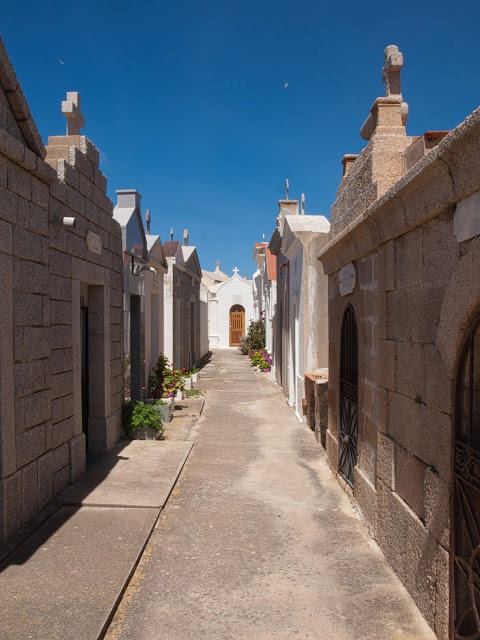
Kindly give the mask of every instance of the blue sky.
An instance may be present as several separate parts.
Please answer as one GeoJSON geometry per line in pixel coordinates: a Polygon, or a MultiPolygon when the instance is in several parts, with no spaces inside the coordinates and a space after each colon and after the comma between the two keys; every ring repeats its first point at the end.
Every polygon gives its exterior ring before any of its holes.
{"type": "Polygon", "coordinates": [[[268,0],[233,2],[181,0],[166,2],[92,0],[74,3],[27,0],[2,7],[2,36],[43,139],[64,133],[65,121],[59,106],[67,91],[80,91],[86,122],[84,133],[99,147],[110,196],[115,201],[115,189],[137,188],[143,197],[141,206],[152,211],[152,233],[159,233],[165,242],[173,226],[175,239],[181,240],[185,227],[197,248],[202,268],[213,270],[217,259],[227,274],[236,266],[250,276],[255,268],[252,257],[254,243],[271,237],[287,177],[290,182],[290,198],[306,194],[306,213],[328,215],[341,177],[341,157],[346,153],[357,153],[365,146],[358,132],[375,98],[384,94],[381,73],[384,46],[397,43],[405,58],[402,80],[403,96],[410,106],[407,134],[416,136],[427,130],[452,129],[480,104],[479,41],[480,3],[472,1],[337,2],[268,0]]]}

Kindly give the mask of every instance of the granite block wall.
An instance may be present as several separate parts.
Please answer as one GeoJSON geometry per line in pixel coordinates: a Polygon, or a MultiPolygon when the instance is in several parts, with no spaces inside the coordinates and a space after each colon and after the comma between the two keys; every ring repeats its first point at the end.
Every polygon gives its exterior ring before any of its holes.
{"type": "Polygon", "coordinates": [[[0,335],[0,543],[33,519],[55,496],[84,472],[86,453],[101,454],[112,448],[121,435],[120,415],[122,399],[121,334],[121,283],[122,265],[121,240],[118,226],[112,219],[112,202],[106,195],[106,178],[100,171],[98,149],[84,136],[58,136],[49,139],[47,150],[43,145],[4,47],[0,40],[0,272],[2,297],[0,335]],[[88,305],[88,354],[89,358],[88,419],[82,419],[80,300],[83,294],[88,305]],[[65,226],[65,218],[75,218],[76,227],[65,226]]]}

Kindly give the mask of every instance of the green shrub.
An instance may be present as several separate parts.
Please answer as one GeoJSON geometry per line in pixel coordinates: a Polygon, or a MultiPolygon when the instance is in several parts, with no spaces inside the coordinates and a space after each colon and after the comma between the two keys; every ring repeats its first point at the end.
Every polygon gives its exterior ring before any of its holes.
{"type": "Polygon", "coordinates": [[[142,428],[146,428],[162,435],[164,430],[160,415],[152,403],[144,403],[139,401],[135,405],[130,402],[125,402],[122,408],[122,425],[126,433],[129,435],[142,428]]]}
{"type": "Polygon", "coordinates": [[[247,335],[242,338],[240,342],[239,349],[245,356],[251,351],[264,348],[265,346],[265,322],[263,318],[256,321],[251,321],[247,331],[247,335]]]}

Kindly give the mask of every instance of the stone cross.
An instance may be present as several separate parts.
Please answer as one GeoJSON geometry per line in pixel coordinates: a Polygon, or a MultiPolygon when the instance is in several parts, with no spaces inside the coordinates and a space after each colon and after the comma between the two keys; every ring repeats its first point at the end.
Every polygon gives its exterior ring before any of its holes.
{"type": "Polygon", "coordinates": [[[386,96],[397,95],[401,95],[401,84],[400,73],[403,66],[403,56],[396,45],[390,45],[385,48],[384,55],[385,63],[382,72],[382,81],[386,84],[385,94],[386,96]]]}
{"type": "Polygon", "coordinates": [[[85,125],[85,119],[80,108],[80,96],[78,92],[67,92],[67,97],[66,101],[62,101],[62,112],[65,116],[67,120],[67,126],[66,135],[81,135],[81,130],[85,125]]]}
{"type": "Polygon", "coordinates": [[[237,275],[239,271],[240,270],[236,267],[233,269],[234,275],[237,275]]]}
{"type": "Polygon", "coordinates": [[[290,199],[289,198],[289,181],[287,177],[286,182],[286,200],[290,199]]]}

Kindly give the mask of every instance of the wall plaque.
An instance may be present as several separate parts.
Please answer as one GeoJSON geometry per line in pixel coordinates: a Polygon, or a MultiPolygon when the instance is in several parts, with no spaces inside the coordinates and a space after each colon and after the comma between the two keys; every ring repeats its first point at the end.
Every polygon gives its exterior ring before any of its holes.
{"type": "Polygon", "coordinates": [[[96,254],[100,255],[102,250],[102,244],[100,236],[91,231],[87,231],[86,240],[88,250],[96,254]]]}
{"type": "Polygon", "coordinates": [[[480,190],[459,201],[456,206],[456,210],[454,216],[454,232],[458,242],[462,242],[480,234],[480,190]]]}
{"type": "Polygon", "coordinates": [[[355,266],[353,262],[351,262],[341,268],[339,278],[339,284],[340,294],[343,296],[349,294],[353,292],[356,284],[356,270],[355,266]]]}

